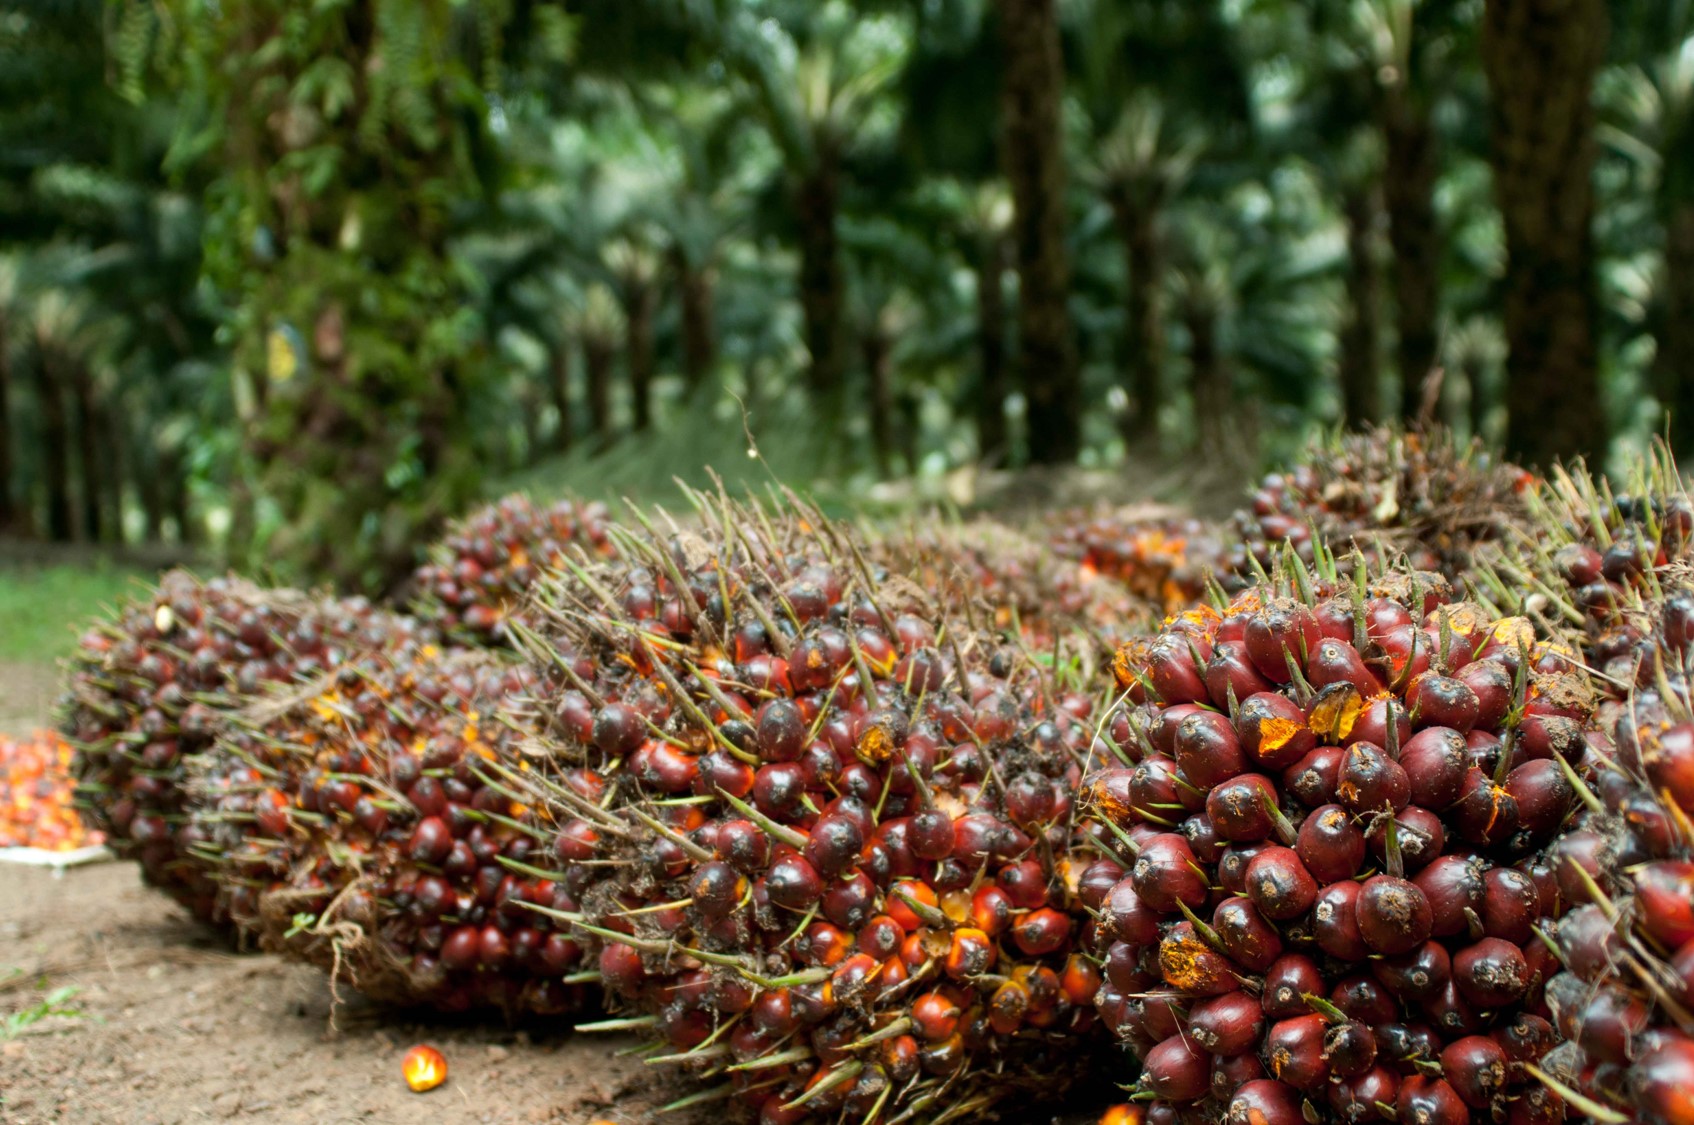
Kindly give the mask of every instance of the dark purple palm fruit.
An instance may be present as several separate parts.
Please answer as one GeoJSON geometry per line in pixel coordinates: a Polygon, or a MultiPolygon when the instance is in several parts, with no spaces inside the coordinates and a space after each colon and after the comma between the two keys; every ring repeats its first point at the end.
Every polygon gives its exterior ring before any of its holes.
{"type": "Polygon", "coordinates": [[[541,507],[524,494],[511,494],[469,514],[451,526],[427,552],[428,560],[413,573],[411,584],[416,614],[462,642],[480,645],[512,643],[506,622],[519,612],[534,585],[548,570],[557,570],[569,559],[607,558],[614,553],[605,505],[564,500],[541,507]]]}
{"type": "MultiPolygon", "coordinates": [[[[1141,752],[1134,765],[1112,764],[1084,781],[1084,833],[1126,873],[1108,892],[1089,937],[1109,980],[1100,1000],[1103,1020],[1138,1058],[1173,1036],[1137,1015],[1136,998],[1165,989],[1184,1001],[1189,1044],[1212,1059],[1208,1089],[1180,1105],[1168,1080],[1143,1094],[1197,1120],[1228,1119],[1232,1077],[1292,1092],[1303,1120],[1380,1120],[1379,1103],[1441,1121],[1473,1109],[1453,1083],[1420,1085],[1448,1044],[1489,1036],[1539,1012],[1549,961],[1543,935],[1560,903],[1519,860],[1564,824],[1561,789],[1540,769],[1523,729],[1530,701],[1570,696],[1551,671],[1533,669],[1546,650],[1520,622],[1491,620],[1475,605],[1451,602],[1451,588],[1437,575],[1360,575],[1349,590],[1320,544],[1312,575],[1301,568],[1219,610],[1195,610],[1153,643],[1121,650],[1115,668],[1141,752]],[[1523,834],[1523,817],[1474,822],[1482,803],[1466,794],[1480,779],[1487,800],[1511,801],[1508,780],[1528,764],[1518,789],[1535,811],[1534,836],[1523,834]],[[1267,691],[1231,665],[1206,678],[1196,654],[1230,652],[1239,644],[1267,691]],[[1492,747],[1488,773],[1475,762],[1492,747]]],[[[1552,1044],[1527,1036],[1498,1083],[1484,1047],[1468,1042],[1465,1096],[1488,1094],[1490,1116],[1539,1086],[1526,1067],[1552,1044]]],[[[1167,1045],[1168,1063],[1190,1058],[1167,1045]]]]}
{"type": "Polygon", "coordinates": [[[77,751],[72,765],[84,818],[107,835],[107,844],[122,857],[139,861],[145,879],[173,896],[199,918],[222,923],[211,846],[191,818],[187,786],[189,767],[228,728],[230,715],[272,690],[315,680],[361,652],[428,640],[432,630],[416,621],[378,609],[363,599],[331,599],[288,590],[267,591],[232,577],[203,581],[177,569],[162,576],[157,590],[122,607],[113,620],[90,626],[71,660],[58,726],[77,751]]]}
{"type": "MultiPolygon", "coordinates": [[[[1152,759],[1174,761],[1177,731],[1158,732],[1170,754],[1147,754],[1133,725],[1095,730],[1094,701],[1068,690],[1039,664],[944,614],[914,583],[876,573],[848,532],[809,511],[763,513],[699,496],[705,526],[684,536],[616,532],[617,563],[543,581],[536,624],[519,639],[536,668],[549,668],[553,651],[581,654],[590,669],[574,679],[561,670],[513,712],[537,717],[529,802],[556,822],[587,818],[602,830],[596,859],[552,868],[575,909],[550,913],[600,966],[614,1019],[591,1027],[645,1029],[669,1065],[718,1075],[723,1089],[769,1121],[854,1110],[863,1121],[922,1115],[937,1100],[986,1111],[1008,1096],[1051,1097],[1074,1079],[1097,1047],[1109,1046],[1101,1017],[1154,1045],[1180,1031],[1174,1016],[1146,1003],[1145,972],[1122,955],[1093,962],[1081,942],[1158,939],[1150,905],[1208,907],[1209,890],[1190,867],[1210,837],[1176,830],[1202,807],[1173,775],[1137,778],[1152,759]],[[1141,835],[1132,854],[1083,843],[1072,828],[1079,796],[1108,804],[1145,803],[1171,830],[1141,835]],[[604,796],[586,801],[553,781],[557,768],[589,769],[607,780],[604,796]],[[650,589],[651,616],[632,615],[615,591],[632,582],[650,589]],[[583,707],[617,722],[567,725],[549,717],[583,707]],[[1113,771],[1084,791],[1081,763],[1089,759],[1113,771]]],[[[1210,1085],[1210,1059],[1186,1062],[1169,1047],[1171,1089],[1210,1085]]],[[[1185,644],[1161,649],[1172,663],[1159,680],[1176,692],[1193,665],[1185,644]]]]}

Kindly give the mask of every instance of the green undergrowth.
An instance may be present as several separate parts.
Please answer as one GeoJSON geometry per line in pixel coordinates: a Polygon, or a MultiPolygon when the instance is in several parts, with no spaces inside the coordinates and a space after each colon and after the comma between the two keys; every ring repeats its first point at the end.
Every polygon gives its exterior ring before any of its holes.
{"type": "Polygon", "coordinates": [[[87,622],[143,588],[153,579],[149,572],[106,563],[84,566],[61,564],[45,566],[0,566],[0,661],[54,661],[69,655],[74,649],[80,631],[87,622]]]}

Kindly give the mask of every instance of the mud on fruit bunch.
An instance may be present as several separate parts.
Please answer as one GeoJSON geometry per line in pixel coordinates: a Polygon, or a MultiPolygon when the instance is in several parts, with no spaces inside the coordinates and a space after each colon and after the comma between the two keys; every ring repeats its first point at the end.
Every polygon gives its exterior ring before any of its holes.
{"type": "Polygon", "coordinates": [[[1320,545],[1311,576],[1299,562],[1220,609],[1201,609],[1174,619],[1155,640],[1122,652],[1115,670],[1126,698],[1108,725],[1118,759],[1084,782],[1090,834],[1106,857],[1084,880],[1084,899],[1097,913],[1092,938],[1107,978],[1097,1000],[1104,1021],[1143,1063],[1134,1100],[1117,1110],[1123,1121],[1364,1122],[1389,1118],[1426,1125],[1497,1119],[1521,1123],[1562,1120],[1562,1107],[1528,1069],[1555,1041],[1540,1004],[1544,984],[1559,968],[1539,931],[1559,908],[1559,889],[1540,853],[1559,831],[1575,798],[1566,765],[1581,760],[1591,693],[1568,652],[1535,640],[1527,619],[1503,619],[1457,600],[1440,575],[1400,570],[1367,578],[1360,558],[1348,584],[1320,545]]]}
{"type": "Polygon", "coordinates": [[[772,1123],[846,1116],[867,1122],[964,1120],[1015,1093],[1057,1093],[1084,1069],[1097,1024],[1092,1002],[1101,976],[1076,946],[1076,870],[1070,859],[1073,800],[1091,733],[1092,700],[1041,674],[1029,652],[945,618],[917,586],[872,569],[850,537],[804,508],[766,511],[700,499],[702,529],[616,537],[620,561],[543,590],[553,610],[523,646],[550,679],[534,696],[531,722],[547,733],[532,802],[558,823],[551,863],[575,910],[535,909],[573,927],[619,1016],[596,1027],[643,1030],[661,1061],[704,1076],[709,1085],[683,1103],[728,1099],[772,1123]]]}

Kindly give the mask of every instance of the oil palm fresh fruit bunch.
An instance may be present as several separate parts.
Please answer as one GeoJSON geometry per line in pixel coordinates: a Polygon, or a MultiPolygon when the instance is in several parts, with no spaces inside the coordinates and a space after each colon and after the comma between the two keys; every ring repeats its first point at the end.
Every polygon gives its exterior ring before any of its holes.
{"type": "Polygon", "coordinates": [[[191,805],[202,857],[215,866],[222,912],[262,947],[319,965],[376,1000],[449,1012],[491,1006],[509,1012],[555,1013],[579,1007],[585,990],[569,978],[578,968],[582,950],[548,917],[523,908],[527,902],[566,912],[575,908],[562,887],[530,874],[535,856],[551,847],[553,830],[536,822],[501,777],[523,770],[522,730],[504,719],[500,709],[535,679],[520,663],[486,652],[421,644],[365,651],[313,682],[262,700],[232,718],[216,748],[195,760],[191,805]]]}
{"type": "Polygon", "coordinates": [[[76,749],[72,764],[78,803],[89,823],[121,857],[138,860],[147,881],[168,891],[200,918],[221,922],[216,885],[193,852],[200,839],[188,813],[185,787],[187,764],[213,744],[230,712],[246,705],[268,687],[310,679],[338,666],[350,655],[429,633],[418,621],[376,608],[365,600],[324,598],[295,591],[267,591],[233,577],[202,581],[181,570],[167,573],[152,593],[129,602],[113,619],[87,629],[69,663],[67,690],[60,709],[60,730],[76,749]]]}
{"type": "Polygon", "coordinates": [[[1076,564],[1084,581],[1100,575],[1112,578],[1137,596],[1168,614],[1187,610],[1205,598],[1209,576],[1227,576],[1233,567],[1218,530],[1193,518],[1166,516],[1152,517],[1132,509],[1118,513],[1089,515],[1073,513],[1056,521],[1051,536],[1055,551],[1076,564]]]}
{"type": "Polygon", "coordinates": [[[1098,970],[1079,952],[1071,802],[1091,737],[1092,701],[1021,651],[947,619],[917,584],[870,567],[852,536],[803,509],[766,511],[703,501],[699,531],[614,536],[621,565],[582,572],[569,589],[543,584],[537,602],[553,606],[523,646],[534,665],[549,668],[555,647],[569,654],[531,705],[532,722],[547,733],[530,803],[559,825],[551,863],[576,910],[544,914],[570,924],[621,1016],[598,1027],[645,1030],[660,1061],[701,1073],[711,1084],[686,1102],[726,1097],[767,1123],[849,1116],[867,1122],[967,1119],[1016,1093],[1054,1094],[1077,1076],[1094,1038],[1098,970]]]}
{"type": "Polygon", "coordinates": [[[1115,669],[1126,701],[1107,726],[1119,758],[1084,782],[1087,832],[1122,877],[1095,871],[1085,883],[1098,917],[1092,936],[1106,976],[1098,1009],[1143,1067],[1126,1120],[1297,1123],[1521,1121],[1557,1120],[1558,1102],[1525,1068],[1553,1045],[1553,1027],[1540,1011],[1542,984],[1558,967],[1538,932],[1559,902],[1542,853],[1564,826],[1575,797],[1566,767],[1583,756],[1591,693],[1565,655],[1534,638],[1525,619],[1497,620],[1453,596],[1440,575],[1402,571],[1367,580],[1362,558],[1346,584],[1320,543],[1312,577],[1297,563],[1227,606],[1183,615],[1150,643],[1123,651],[1115,669]]]}
{"type": "Polygon", "coordinates": [[[1114,577],[1084,568],[1077,560],[1066,557],[1045,541],[988,518],[959,523],[924,522],[873,538],[865,551],[872,563],[910,579],[951,608],[954,615],[978,631],[1017,634],[1031,650],[1046,652],[1058,646],[1085,646],[1108,654],[1131,636],[1152,631],[1166,611],[1163,599],[1138,596],[1114,577]]]}
{"type": "Polygon", "coordinates": [[[430,560],[415,572],[412,583],[420,615],[440,623],[444,631],[473,644],[505,643],[507,618],[520,607],[529,588],[548,569],[557,567],[575,550],[586,556],[602,556],[610,550],[606,535],[607,511],[603,504],[563,500],[542,507],[523,494],[511,494],[475,512],[453,525],[430,551],[430,560]]]}
{"type": "Polygon", "coordinates": [[[1328,437],[1314,444],[1290,470],[1266,475],[1252,495],[1250,506],[1235,517],[1243,546],[1234,562],[1237,572],[1245,573],[1250,555],[1267,568],[1285,543],[1310,562],[1315,542],[1343,555],[1356,545],[1374,560],[1404,555],[1417,567],[1456,577],[1466,572],[1478,544],[1500,539],[1527,519],[1526,498],[1535,488],[1535,478],[1524,469],[1497,459],[1478,444],[1462,445],[1445,430],[1403,432],[1381,427],[1359,433],[1328,437]]]}

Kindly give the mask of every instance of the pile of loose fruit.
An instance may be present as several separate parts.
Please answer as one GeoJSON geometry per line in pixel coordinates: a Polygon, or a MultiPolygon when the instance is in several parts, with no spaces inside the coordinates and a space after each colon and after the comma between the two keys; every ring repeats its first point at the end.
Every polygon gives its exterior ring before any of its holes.
{"type": "Polygon", "coordinates": [[[1575,467],[1542,480],[1435,435],[1350,436],[1264,484],[1235,530],[1095,515],[1019,533],[980,523],[870,535],[793,501],[761,506],[692,493],[689,519],[507,500],[471,517],[433,551],[406,608],[168,575],[155,597],[90,630],[72,667],[64,724],[87,817],[155,883],[242,940],[323,966],[335,981],[397,1004],[520,1012],[644,1035],[649,1059],[699,1081],[678,1105],[723,1101],[759,1122],[1022,1119],[1087,1078],[1123,1089],[1104,1121],[1308,1124],[1694,1120],[1694,508],[1668,459],[1656,454],[1615,488],[1575,467]]]}
{"type": "Polygon", "coordinates": [[[53,732],[38,732],[30,739],[16,740],[0,737],[0,848],[31,848],[55,852],[68,852],[102,843],[101,834],[85,825],[72,800],[70,773],[72,747],[53,732]]]}

